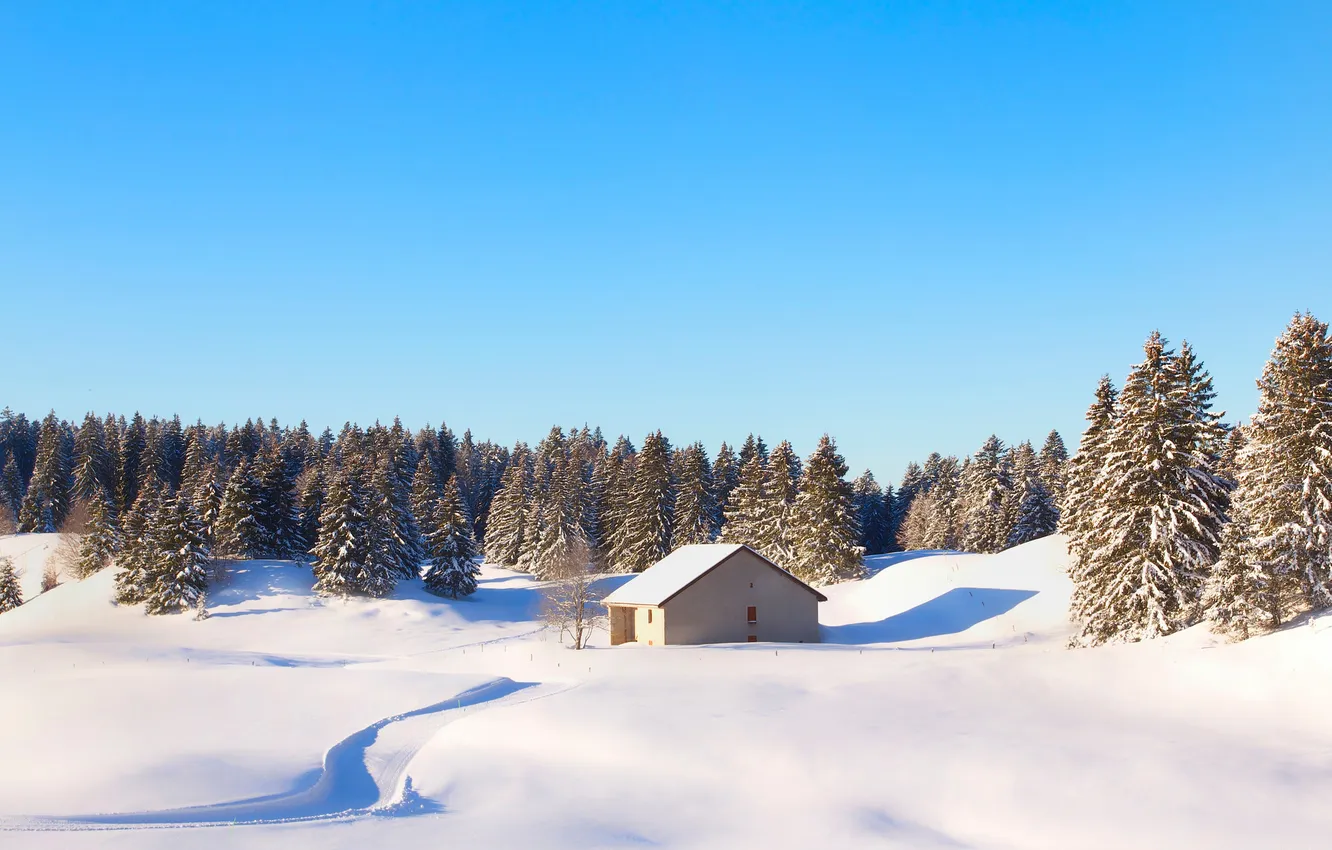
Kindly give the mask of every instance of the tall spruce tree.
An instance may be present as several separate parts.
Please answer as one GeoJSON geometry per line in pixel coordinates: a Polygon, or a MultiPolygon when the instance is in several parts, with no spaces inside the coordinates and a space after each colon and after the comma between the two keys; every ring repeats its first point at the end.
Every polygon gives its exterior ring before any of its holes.
{"type": "Polygon", "coordinates": [[[720,447],[716,458],[712,466],[713,498],[716,514],[716,523],[719,529],[724,521],[731,494],[739,483],[740,473],[740,465],[736,452],[724,441],[720,447]]]}
{"type": "Polygon", "coordinates": [[[139,492],[138,498],[123,515],[121,549],[116,564],[121,568],[115,579],[115,601],[119,604],[137,604],[144,601],[149,591],[148,576],[159,548],[154,537],[157,526],[156,515],[160,507],[160,496],[155,488],[139,492]]]}
{"type": "Polygon", "coordinates": [[[99,490],[111,486],[111,462],[107,452],[106,437],[103,422],[94,414],[89,411],[75,436],[74,449],[74,470],[73,497],[84,501],[94,499],[99,490]]]}
{"type": "Polygon", "coordinates": [[[1307,314],[1297,314],[1279,338],[1258,384],[1260,393],[1257,412],[1243,429],[1244,444],[1235,461],[1237,485],[1233,495],[1234,522],[1224,539],[1224,561],[1215,568],[1208,587],[1208,616],[1217,630],[1242,637],[1281,625],[1298,611],[1332,605],[1332,341],[1326,324],[1307,314]]]}
{"type": "Polygon", "coordinates": [[[433,593],[455,599],[475,593],[478,586],[479,569],[474,561],[475,545],[468,517],[455,474],[448,481],[441,496],[434,505],[429,530],[426,536],[428,566],[424,578],[425,588],[433,593]]]}
{"type": "Polygon", "coordinates": [[[268,551],[268,540],[264,529],[260,523],[260,484],[253,473],[249,458],[242,455],[225,486],[214,530],[215,541],[220,553],[241,558],[253,558],[264,557],[268,551]]]}
{"type": "Polygon", "coordinates": [[[1093,485],[1094,508],[1086,522],[1079,520],[1076,533],[1085,537],[1074,547],[1072,614],[1080,626],[1079,641],[1086,644],[1137,640],[1170,634],[1198,620],[1200,591],[1206,572],[1218,560],[1227,499],[1225,483],[1212,471],[1210,454],[1217,442],[1207,394],[1199,389],[1210,380],[1198,362],[1170,351],[1160,334],[1154,332],[1144,346],[1144,360],[1132,370],[1120,395],[1113,424],[1105,443],[1105,463],[1093,485]]]}
{"type": "Polygon", "coordinates": [[[731,493],[727,504],[722,534],[723,540],[728,543],[739,543],[758,548],[761,544],[762,509],[765,497],[766,470],[761,455],[754,453],[740,471],[738,483],[731,493]]]}
{"type": "Polygon", "coordinates": [[[167,614],[195,608],[207,587],[209,555],[201,526],[188,501],[168,495],[163,501],[151,520],[150,539],[155,547],[148,553],[144,573],[144,600],[147,614],[167,614]]]}
{"type": "Polygon", "coordinates": [[[1091,527],[1091,518],[1097,504],[1096,480],[1105,464],[1108,439],[1116,417],[1118,393],[1109,376],[1105,374],[1099,381],[1093,401],[1084,416],[1088,424],[1081,438],[1077,452],[1066,465],[1064,496],[1060,504],[1060,528],[1067,534],[1075,565],[1092,547],[1091,539],[1095,529],[1091,527]]]}
{"type": "Polygon", "coordinates": [[[883,490],[870,470],[866,469],[852,484],[853,498],[858,524],[861,530],[860,545],[868,555],[879,554],[889,551],[891,538],[891,520],[889,504],[891,495],[886,501],[883,490]]]}
{"type": "Polygon", "coordinates": [[[647,436],[637,457],[623,521],[618,530],[620,537],[615,549],[620,558],[613,565],[620,571],[641,572],[663,558],[671,551],[675,489],[670,467],[670,445],[661,432],[657,431],[647,436]]]}
{"type": "Polygon", "coordinates": [[[1051,430],[1048,435],[1038,456],[1039,472],[1043,484],[1058,506],[1063,500],[1067,474],[1068,452],[1062,437],[1057,430],[1051,430]]]}
{"type": "Polygon", "coordinates": [[[825,434],[807,461],[800,479],[800,488],[793,514],[796,544],[790,570],[808,583],[824,584],[858,578],[864,574],[863,551],[859,544],[860,531],[857,525],[851,485],[845,480],[847,466],[830,437],[825,434]]]}
{"type": "Polygon", "coordinates": [[[714,497],[715,492],[710,463],[702,443],[696,442],[675,454],[675,473],[678,484],[674,518],[674,545],[711,543],[717,535],[717,515],[714,497]]]}
{"type": "Polygon", "coordinates": [[[1009,453],[1003,441],[992,434],[973,456],[962,481],[962,545],[967,551],[989,553],[1001,551],[1007,544],[1012,527],[1010,510],[1012,485],[1010,474],[1009,453]]]}
{"type": "Polygon", "coordinates": [[[799,459],[789,441],[782,441],[770,453],[765,471],[765,478],[752,545],[766,557],[781,566],[789,567],[795,557],[798,531],[795,525],[794,514],[802,470],[799,459]]]}
{"type": "Polygon", "coordinates": [[[492,501],[489,527],[485,540],[485,553],[488,561],[504,566],[516,566],[522,553],[525,515],[529,483],[528,450],[524,444],[518,443],[515,447],[503,476],[501,487],[492,501]]]}
{"type": "Polygon", "coordinates": [[[391,592],[395,585],[394,572],[387,566],[372,557],[371,523],[367,509],[372,493],[364,481],[363,464],[356,448],[349,447],[342,464],[330,475],[328,491],[322,511],[319,537],[312,552],[316,591],[322,594],[339,596],[362,595],[381,597],[391,592]]]}
{"type": "Polygon", "coordinates": [[[931,498],[931,508],[920,549],[957,550],[962,548],[962,531],[963,527],[961,487],[967,464],[960,464],[954,456],[937,456],[937,463],[931,464],[929,487],[925,494],[931,498]]]}
{"type": "Polygon", "coordinates": [[[88,516],[86,527],[80,537],[76,568],[81,579],[110,566],[120,547],[120,537],[113,499],[105,487],[98,485],[97,489],[87,498],[88,516]]]}
{"type": "Polygon", "coordinates": [[[63,525],[71,507],[73,484],[72,467],[65,438],[66,426],[52,412],[43,420],[38,440],[34,468],[19,515],[19,531],[24,532],[55,532],[63,525]]]}

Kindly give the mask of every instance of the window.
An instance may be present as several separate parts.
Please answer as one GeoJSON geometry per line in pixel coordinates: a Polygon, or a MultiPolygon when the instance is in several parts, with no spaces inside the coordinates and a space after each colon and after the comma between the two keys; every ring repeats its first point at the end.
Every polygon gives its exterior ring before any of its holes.
{"type": "Polygon", "coordinates": [[[653,622],[653,611],[649,608],[647,611],[647,623],[650,624],[653,622]]]}
{"type": "Polygon", "coordinates": [[[747,609],[747,622],[752,624],[757,622],[757,611],[756,606],[749,606],[747,609]]]}
{"type": "Polygon", "coordinates": [[[757,636],[755,635],[749,635],[747,638],[747,642],[757,642],[758,640],[757,636]]]}

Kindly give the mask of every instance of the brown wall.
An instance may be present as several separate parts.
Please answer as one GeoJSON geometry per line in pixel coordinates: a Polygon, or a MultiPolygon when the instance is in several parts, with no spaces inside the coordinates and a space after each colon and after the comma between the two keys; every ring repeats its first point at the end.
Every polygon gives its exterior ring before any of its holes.
{"type": "MultiPolygon", "coordinates": [[[[750,551],[741,550],[664,604],[666,616],[659,619],[665,624],[664,642],[674,644],[745,642],[751,634],[765,642],[819,642],[817,598],[810,591],[775,570],[750,551]],[[747,624],[747,606],[757,607],[757,624],[747,624]]],[[[639,640],[644,641],[644,632],[639,632],[639,640]]]]}

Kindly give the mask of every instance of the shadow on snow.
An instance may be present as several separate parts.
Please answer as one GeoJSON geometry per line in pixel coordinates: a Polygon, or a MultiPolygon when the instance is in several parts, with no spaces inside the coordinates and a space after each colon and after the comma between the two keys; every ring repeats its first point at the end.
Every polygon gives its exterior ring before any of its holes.
{"type": "Polygon", "coordinates": [[[1006,613],[1021,603],[1037,595],[1037,591],[989,588],[962,587],[956,588],[917,606],[879,621],[820,627],[824,643],[847,644],[864,644],[908,641],[962,632],[984,621],[1006,613]]]}

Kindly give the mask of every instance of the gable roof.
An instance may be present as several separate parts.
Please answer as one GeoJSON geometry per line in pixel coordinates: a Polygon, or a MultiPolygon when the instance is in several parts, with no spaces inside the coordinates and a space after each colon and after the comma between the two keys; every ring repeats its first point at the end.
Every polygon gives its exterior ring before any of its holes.
{"type": "Polygon", "coordinates": [[[606,604],[616,604],[661,606],[683,590],[739,552],[747,551],[772,568],[816,596],[819,601],[826,601],[826,597],[744,544],[692,544],[679,547],[664,558],[610,594],[602,601],[606,604]]]}

